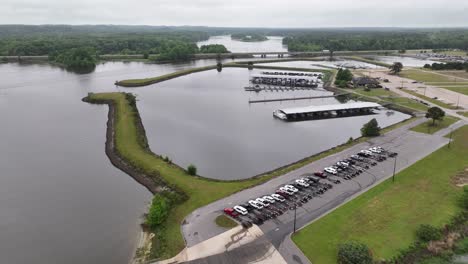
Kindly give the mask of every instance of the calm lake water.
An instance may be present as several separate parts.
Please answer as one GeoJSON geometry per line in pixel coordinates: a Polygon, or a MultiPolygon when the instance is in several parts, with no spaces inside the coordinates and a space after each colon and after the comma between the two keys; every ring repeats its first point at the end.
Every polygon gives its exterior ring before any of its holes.
{"type": "Polygon", "coordinates": [[[368,63],[364,62],[348,60],[340,60],[330,61],[323,60],[319,61],[291,61],[281,62],[263,63],[259,63],[259,65],[272,66],[288,67],[305,68],[317,69],[338,68],[351,68],[374,69],[384,68],[383,67],[368,63]]]}
{"type": "Polygon", "coordinates": [[[232,40],[230,35],[224,35],[222,36],[214,36],[209,39],[205,41],[198,42],[197,44],[199,47],[203,45],[214,44],[221,44],[225,46],[229,51],[234,52],[255,52],[259,51],[266,52],[276,52],[287,51],[287,46],[283,46],[282,41],[283,37],[273,36],[268,36],[268,40],[260,42],[247,42],[232,40]]]}
{"type": "Polygon", "coordinates": [[[107,107],[80,102],[88,92],[129,91],[137,93],[138,104],[152,149],[159,154],[167,155],[182,166],[192,163],[196,164],[201,175],[222,179],[237,179],[249,177],[313,154],[344,142],[350,137],[357,137],[363,123],[375,116],[383,127],[399,121],[407,116],[399,113],[387,116],[384,112],[374,116],[292,123],[286,123],[272,118],[273,110],[283,107],[318,104],[336,103],[336,99],[260,104],[248,104],[248,99],[290,96],[329,94],[327,91],[250,93],[244,91],[250,72],[246,69],[224,69],[220,74],[216,71],[203,72],[142,88],[129,89],[113,87],[114,80],[155,76],[191,67],[214,64],[215,60],[203,60],[189,63],[158,65],[130,62],[111,62],[99,65],[94,73],[78,75],[48,65],[11,63],[0,65],[2,80],[0,87],[0,119],[2,123],[0,147],[0,263],[16,264],[31,263],[128,263],[133,253],[141,218],[152,195],[127,175],[113,167],[105,155],[104,148],[107,107]]]}

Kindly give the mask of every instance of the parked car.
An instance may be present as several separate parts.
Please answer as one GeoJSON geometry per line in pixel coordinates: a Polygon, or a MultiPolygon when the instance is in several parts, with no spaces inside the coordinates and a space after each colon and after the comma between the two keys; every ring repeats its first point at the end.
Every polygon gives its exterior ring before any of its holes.
{"type": "Polygon", "coordinates": [[[295,193],[299,191],[296,187],[293,186],[288,184],[289,185],[285,185],[284,188],[288,189],[295,193]]]}
{"type": "Polygon", "coordinates": [[[334,169],[330,167],[326,167],[325,169],[324,167],[324,171],[331,174],[336,175],[337,173],[338,172],[334,169]]]}
{"type": "Polygon", "coordinates": [[[369,152],[370,150],[371,152],[379,154],[383,152],[382,151],[375,147],[371,147],[373,148],[369,148],[369,152]]]}
{"type": "Polygon", "coordinates": [[[257,202],[253,200],[249,200],[249,205],[256,209],[262,209],[263,207],[263,205],[258,203],[257,202]]]}
{"type": "Polygon", "coordinates": [[[288,189],[284,187],[280,187],[279,190],[280,191],[286,193],[288,195],[294,195],[295,192],[288,189]]]}
{"type": "Polygon", "coordinates": [[[224,213],[234,218],[236,218],[240,215],[232,208],[225,208],[224,211],[224,213]]]}
{"type": "Polygon", "coordinates": [[[318,172],[314,172],[314,175],[322,178],[326,178],[328,176],[326,174],[321,171],[316,171],[318,172]]]}
{"type": "Polygon", "coordinates": [[[266,195],[261,198],[263,199],[270,203],[271,205],[271,203],[275,203],[275,199],[269,196],[266,195]]]}
{"type": "Polygon", "coordinates": [[[248,211],[244,207],[237,205],[233,207],[234,210],[240,214],[245,215],[247,215],[248,211]]]}
{"type": "Polygon", "coordinates": [[[285,199],[284,197],[280,195],[275,193],[276,194],[271,194],[270,196],[277,201],[282,202],[286,201],[285,200],[285,199]]]}
{"type": "MultiPolygon", "coordinates": [[[[305,178],[307,179],[311,182],[317,183],[321,180],[320,179],[314,176],[309,176],[305,178]]],[[[326,178],[326,177],[327,176],[323,177],[326,178]]]]}
{"type": "Polygon", "coordinates": [[[261,198],[258,198],[254,201],[260,204],[264,207],[267,207],[271,204],[267,203],[269,202],[261,198]]]}
{"type": "Polygon", "coordinates": [[[399,154],[398,153],[394,152],[387,152],[389,157],[395,157],[399,154]]]}
{"type": "Polygon", "coordinates": [[[286,199],[287,198],[290,196],[289,194],[279,189],[275,191],[275,194],[277,194],[281,196],[286,199]]]}
{"type": "Polygon", "coordinates": [[[308,183],[301,179],[296,180],[294,181],[299,185],[303,187],[309,187],[310,185],[308,183]]]}

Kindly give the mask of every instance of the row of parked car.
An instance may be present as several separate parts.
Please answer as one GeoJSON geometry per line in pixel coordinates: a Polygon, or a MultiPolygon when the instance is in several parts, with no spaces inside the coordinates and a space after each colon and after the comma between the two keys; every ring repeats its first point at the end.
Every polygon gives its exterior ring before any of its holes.
{"type": "Polygon", "coordinates": [[[339,161],[334,165],[327,167],[322,171],[304,174],[299,178],[288,184],[279,187],[274,193],[261,196],[257,198],[253,198],[242,204],[224,209],[224,213],[240,221],[244,227],[248,227],[254,224],[261,224],[268,219],[275,218],[288,210],[292,210],[298,206],[301,206],[308,201],[332,188],[334,184],[340,184],[343,179],[348,180],[360,174],[366,170],[389,157],[395,157],[398,153],[391,152],[379,147],[373,147],[373,148],[362,150],[356,154],[339,161]]]}

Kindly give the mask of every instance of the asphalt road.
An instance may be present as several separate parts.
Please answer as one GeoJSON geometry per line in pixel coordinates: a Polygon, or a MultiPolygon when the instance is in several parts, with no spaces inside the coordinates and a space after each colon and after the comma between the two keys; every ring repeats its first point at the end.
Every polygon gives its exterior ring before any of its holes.
{"type": "MultiPolygon", "coordinates": [[[[222,213],[223,208],[243,203],[253,198],[272,193],[279,187],[300,178],[302,174],[317,171],[359,151],[374,146],[381,146],[399,154],[396,160],[396,168],[397,172],[411,165],[446,144],[449,140],[443,136],[451,131],[449,130],[463,125],[462,121],[456,123],[450,128],[445,129],[434,135],[430,135],[408,131],[409,128],[425,121],[421,119],[391,131],[383,136],[356,145],[336,154],[321,159],[289,173],[271,180],[263,184],[237,193],[196,210],[187,217],[182,229],[188,247],[226,231],[216,226],[214,222],[215,217],[222,213]]],[[[265,234],[263,238],[230,252],[190,262],[191,263],[247,263],[260,257],[268,246],[267,241],[273,245],[281,254],[287,263],[310,263],[288,238],[293,230],[294,211],[289,211],[273,220],[267,221],[260,227],[265,234]]],[[[390,158],[356,177],[336,185],[321,196],[315,197],[307,203],[297,209],[297,227],[300,228],[324,215],[340,205],[392,175],[394,166],[394,159],[390,158]]]]}

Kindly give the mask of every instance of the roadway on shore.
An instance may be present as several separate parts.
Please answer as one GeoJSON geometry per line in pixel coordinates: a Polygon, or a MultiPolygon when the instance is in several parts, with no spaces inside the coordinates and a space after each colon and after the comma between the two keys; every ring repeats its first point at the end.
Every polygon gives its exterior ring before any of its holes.
{"type": "MultiPolygon", "coordinates": [[[[403,87],[409,90],[414,91],[422,95],[432,98],[436,97],[442,99],[446,103],[450,103],[456,106],[457,104],[464,109],[468,109],[468,96],[466,95],[455,92],[445,89],[437,87],[432,85],[428,85],[420,83],[414,83],[413,84],[414,80],[402,77],[395,75],[388,74],[388,70],[371,70],[369,72],[371,77],[379,77],[383,79],[387,79],[391,82],[383,83],[383,85],[399,95],[420,101],[423,101],[432,106],[439,106],[432,103],[428,101],[415,96],[405,92],[398,88],[403,87]]],[[[457,117],[468,122],[468,118],[457,114],[458,110],[448,109],[441,107],[445,111],[449,114],[457,117]]]]}
{"type": "MultiPolygon", "coordinates": [[[[237,193],[196,210],[186,218],[182,226],[182,232],[189,248],[209,239],[222,234],[225,230],[216,226],[214,220],[222,211],[226,207],[231,207],[262,195],[273,193],[278,187],[301,177],[302,174],[317,171],[357,152],[362,149],[372,146],[380,146],[399,153],[396,162],[396,172],[400,171],[418,161],[449,142],[449,139],[443,136],[452,130],[467,123],[460,121],[432,135],[424,134],[408,130],[426,120],[419,119],[395,129],[384,135],[353,146],[339,153],[326,157],[255,187],[237,193]]],[[[274,255],[271,246],[279,252],[286,263],[309,263],[297,247],[288,239],[293,230],[294,211],[289,211],[276,219],[267,221],[259,227],[263,233],[261,237],[249,243],[232,250],[197,259],[190,259],[189,263],[254,263],[274,255]]],[[[392,176],[394,163],[394,159],[388,159],[353,179],[348,181],[343,180],[341,184],[336,185],[324,194],[311,200],[297,210],[297,228],[302,227],[315,220],[380,182],[392,176]]]]}

